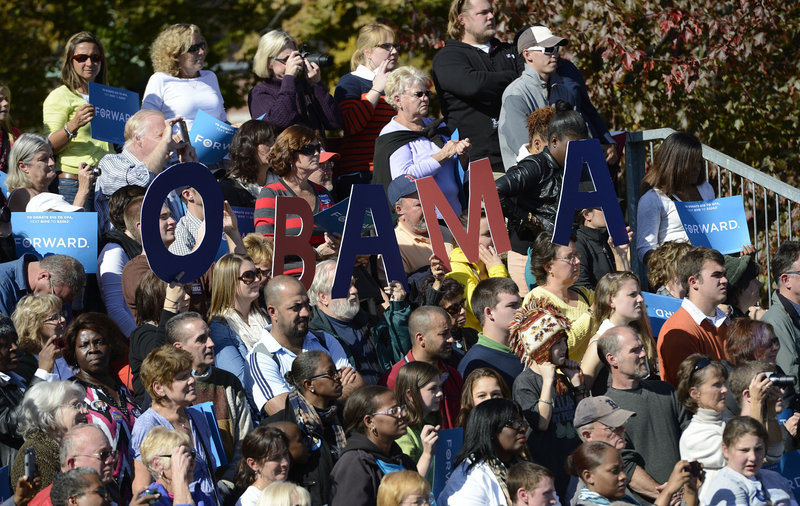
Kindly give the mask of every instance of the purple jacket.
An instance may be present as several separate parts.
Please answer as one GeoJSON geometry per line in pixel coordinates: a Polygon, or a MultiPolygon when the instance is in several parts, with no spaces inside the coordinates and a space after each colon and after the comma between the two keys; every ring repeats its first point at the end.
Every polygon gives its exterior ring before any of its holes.
{"type": "Polygon", "coordinates": [[[252,119],[256,119],[263,115],[264,119],[277,127],[276,135],[293,124],[303,124],[319,131],[324,137],[325,129],[336,130],[341,129],[343,122],[342,114],[331,95],[322,83],[310,85],[304,80],[288,74],[283,79],[269,78],[262,81],[252,88],[248,95],[248,105],[252,119]]]}

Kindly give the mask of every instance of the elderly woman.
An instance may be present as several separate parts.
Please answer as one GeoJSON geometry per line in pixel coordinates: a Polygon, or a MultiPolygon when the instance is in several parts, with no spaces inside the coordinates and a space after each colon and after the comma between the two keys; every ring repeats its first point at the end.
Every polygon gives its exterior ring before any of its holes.
{"type": "Polygon", "coordinates": [[[6,183],[9,192],[8,205],[12,212],[25,212],[27,205],[31,198],[41,193],[47,192],[50,184],[56,176],[56,166],[51,145],[45,137],[35,133],[24,133],[16,141],[10,152],[9,159],[9,171],[6,183]]]}
{"type": "Polygon", "coordinates": [[[49,294],[23,296],[20,300],[11,316],[19,337],[19,350],[25,354],[20,358],[20,366],[17,372],[29,383],[34,376],[46,381],[66,380],[72,377],[74,373],[72,369],[63,358],[62,353],[64,346],[64,333],[66,322],[65,316],[62,311],[62,302],[59,297],[49,294]]]}
{"type": "Polygon", "coordinates": [[[335,100],[342,112],[344,120],[344,130],[343,141],[338,149],[343,157],[342,161],[336,166],[334,174],[337,179],[338,197],[349,196],[352,184],[369,183],[372,177],[371,168],[374,152],[375,142],[381,130],[394,116],[394,108],[387,103],[384,93],[388,76],[397,66],[399,49],[394,31],[384,24],[376,23],[364,26],[359,31],[356,48],[351,59],[351,72],[340,79],[334,93],[335,100]]]}
{"type": "Polygon", "coordinates": [[[59,443],[64,434],[73,426],[87,421],[87,405],[84,400],[85,393],[83,388],[71,382],[62,381],[36,383],[26,391],[19,408],[18,432],[25,440],[14,461],[10,471],[11,483],[16,484],[18,479],[24,475],[24,456],[27,448],[34,448],[36,455],[36,464],[42,479],[41,488],[45,488],[51,484],[55,475],[59,472],[59,443]]]}
{"type": "Polygon", "coordinates": [[[273,30],[261,36],[253,64],[254,73],[264,80],[253,86],[248,95],[248,106],[252,118],[259,118],[274,124],[277,134],[293,124],[302,124],[320,132],[327,130],[338,130],[342,125],[342,115],[321,79],[320,66],[303,58],[298,50],[297,42],[287,33],[277,30],[273,30]]]}
{"type": "Polygon", "coordinates": [[[65,333],[66,346],[63,351],[65,361],[77,370],[73,381],[85,389],[85,400],[89,407],[88,421],[96,425],[105,433],[112,445],[112,449],[121,456],[114,470],[114,478],[119,478],[123,469],[129,469],[130,462],[129,451],[129,440],[136,418],[141,413],[131,391],[119,380],[111,363],[125,361],[124,337],[116,324],[105,314],[93,312],[79,314],[68,326],[65,333]]]}
{"type": "Polygon", "coordinates": [[[431,93],[429,89],[430,79],[428,75],[416,67],[404,66],[391,73],[386,82],[386,101],[396,109],[397,115],[382,129],[375,146],[373,182],[388,185],[390,181],[403,174],[409,174],[417,178],[432,176],[458,216],[463,208],[459,199],[460,189],[456,174],[457,157],[468,154],[470,146],[469,139],[457,140],[448,140],[448,134],[443,123],[428,117],[431,93]]]}
{"type": "Polygon", "coordinates": [[[6,85],[0,82],[0,171],[8,173],[8,157],[10,149],[16,139],[23,133],[18,129],[12,126],[10,114],[11,98],[10,88],[6,85]]]}
{"type": "Polygon", "coordinates": [[[142,109],[154,109],[162,112],[166,118],[182,117],[190,131],[198,111],[202,110],[220,121],[227,121],[225,109],[217,78],[213,72],[202,69],[204,65],[207,45],[198,27],[192,24],[181,23],[169,26],[160,33],[151,46],[150,53],[153,68],[155,72],[150,78],[145,89],[142,109]]]}
{"type": "Polygon", "coordinates": [[[268,156],[275,142],[275,134],[272,126],[265,121],[249,120],[243,124],[236,132],[231,143],[230,154],[230,164],[225,178],[220,181],[224,199],[228,201],[231,206],[250,208],[254,208],[259,193],[262,187],[266,185],[270,178],[268,156]]]}
{"type": "Polygon", "coordinates": [[[551,302],[570,322],[571,328],[567,331],[569,358],[579,360],[583,357],[591,335],[592,314],[591,307],[594,303],[594,291],[584,287],[573,287],[580,274],[580,260],[575,245],[575,237],[571,237],[568,247],[551,243],[551,233],[542,232],[537,237],[533,245],[531,255],[531,270],[539,285],[528,293],[522,303],[526,306],[533,297],[543,297],[551,302]]]}
{"type": "Polygon", "coordinates": [[[210,506],[216,504],[212,498],[205,494],[195,486],[191,487],[195,465],[194,452],[191,440],[187,434],[177,430],[170,430],[165,427],[159,426],[152,428],[141,443],[141,455],[153,481],[147,488],[151,491],[156,491],[160,496],[157,501],[150,503],[159,506],[185,505],[204,506],[210,506]]]}
{"type": "MultiPolygon", "coordinates": [[[[314,214],[333,206],[333,199],[325,188],[309,181],[309,176],[319,169],[322,140],[319,134],[305,125],[293,125],[279,134],[269,155],[271,170],[279,179],[263,187],[256,202],[254,217],[255,231],[270,238],[274,238],[275,220],[275,206],[277,197],[286,196],[299,197],[306,201],[314,214]]],[[[334,243],[320,227],[315,227],[310,240],[311,245],[317,247],[317,254],[324,255],[334,253],[334,243]]],[[[298,257],[287,257],[283,274],[298,275],[302,272],[302,263],[298,257]]],[[[300,221],[295,215],[288,215],[286,232],[289,236],[299,234],[301,227],[300,221]]]]}
{"type": "Polygon", "coordinates": [[[204,417],[190,412],[187,408],[195,402],[197,397],[192,369],[193,360],[191,354],[169,344],[157,348],[147,356],[142,365],[141,378],[151,398],[152,406],[136,420],[131,438],[131,454],[134,459],[134,481],[132,487],[134,491],[142,490],[150,483],[152,478],[141,452],[142,442],[152,428],[159,426],[185,433],[191,443],[195,461],[193,481],[198,481],[202,492],[214,498],[217,490],[214,480],[216,463],[211,452],[210,428],[204,417]]]}
{"type": "Polygon", "coordinates": [[[107,84],[107,71],[103,46],[93,33],[82,31],[72,36],[66,44],[61,71],[62,85],[50,93],[43,103],[43,119],[46,133],[58,158],[56,168],[59,172],[58,191],[67,201],[88,211],[93,211],[94,197],[91,166],[96,166],[102,157],[113,152],[112,144],[92,138],[91,127],[85,128],[95,116],[94,106],[88,103],[88,82],[107,84]]]}

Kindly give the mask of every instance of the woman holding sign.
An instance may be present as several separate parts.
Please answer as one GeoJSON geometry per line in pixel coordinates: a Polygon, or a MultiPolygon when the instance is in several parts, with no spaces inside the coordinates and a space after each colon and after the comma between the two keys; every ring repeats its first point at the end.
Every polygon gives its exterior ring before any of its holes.
{"type": "Polygon", "coordinates": [[[107,70],[103,46],[92,32],[82,31],[72,36],[66,44],[61,70],[62,85],[51,92],[43,103],[43,118],[46,133],[55,153],[59,155],[56,165],[59,174],[58,191],[67,201],[88,211],[94,210],[91,166],[96,166],[102,157],[113,152],[111,143],[95,140],[92,136],[91,127],[85,128],[94,119],[95,109],[88,101],[89,95],[88,82],[107,84],[107,70]],[[85,200],[79,203],[79,196],[85,200]]]}
{"type": "Polygon", "coordinates": [[[707,182],[703,166],[702,145],[698,139],[689,133],[675,132],[666,138],[656,152],[653,166],[645,175],[641,184],[642,196],[638,204],[636,233],[639,258],[646,262],[649,257],[648,253],[666,241],[689,241],[673,201],[691,201],[710,200],[715,198],[713,187],[707,182]]]}

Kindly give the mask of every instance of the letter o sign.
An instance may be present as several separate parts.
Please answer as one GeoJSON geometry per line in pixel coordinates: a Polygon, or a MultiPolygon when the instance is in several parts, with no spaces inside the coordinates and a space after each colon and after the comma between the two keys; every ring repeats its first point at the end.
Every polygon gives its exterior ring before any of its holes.
{"type": "Polygon", "coordinates": [[[174,165],[161,173],[154,179],[148,188],[142,203],[141,218],[141,235],[142,245],[151,270],[161,279],[167,282],[175,280],[176,276],[183,271],[182,282],[189,282],[201,277],[213,262],[219,248],[223,219],[223,197],[219,184],[206,166],[196,162],[187,162],[174,165]],[[202,242],[194,251],[187,255],[176,255],[168,251],[161,238],[159,223],[162,205],[170,192],[174,189],[190,185],[202,196],[204,208],[205,232],[202,242]]]}

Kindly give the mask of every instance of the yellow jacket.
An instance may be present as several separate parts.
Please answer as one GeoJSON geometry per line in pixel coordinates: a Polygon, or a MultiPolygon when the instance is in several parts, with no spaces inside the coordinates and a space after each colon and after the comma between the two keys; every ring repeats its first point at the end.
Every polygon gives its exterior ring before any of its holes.
{"type": "Polygon", "coordinates": [[[447,277],[454,279],[464,286],[464,290],[466,313],[466,320],[465,327],[474,329],[481,333],[482,328],[471,308],[471,297],[477,284],[482,280],[495,277],[510,277],[507,268],[502,263],[487,270],[483,262],[471,263],[469,262],[461,249],[457,247],[452,250],[449,257],[451,265],[451,272],[447,274],[447,277]]]}

